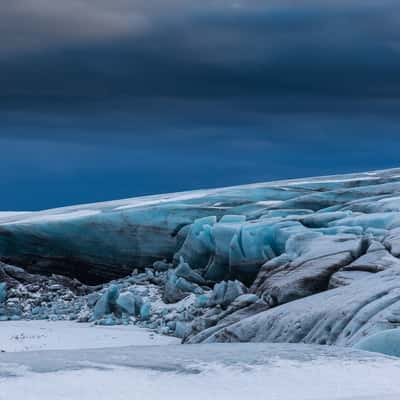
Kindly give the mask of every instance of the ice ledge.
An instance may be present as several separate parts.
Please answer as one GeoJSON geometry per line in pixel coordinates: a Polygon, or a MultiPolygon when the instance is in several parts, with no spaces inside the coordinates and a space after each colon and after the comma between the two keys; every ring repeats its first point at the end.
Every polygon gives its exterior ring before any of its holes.
{"type": "MultiPolygon", "coordinates": [[[[159,195],[55,209],[31,213],[13,214],[0,214],[0,259],[24,267],[33,272],[66,274],[90,282],[109,280],[129,273],[133,268],[151,266],[154,261],[165,259],[172,262],[176,254],[184,254],[194,269],[199,269],[210,279],[238,278],[250,285],[263,264],[286,253],[293,264],[297,257],[312,257],[293,248],[302,248],[302,236],[308,242],[311,234],[315,245],[316,236],[329,238],[320,242],[328,243],[331,236],[352,235],[356,239],[381,241],[385,248],[397,257],[397,230],[400,226],[400,168],[364,173],[261,183],[242,186],[159,195]],[[215,218],[215,223],[201,222],[210,217],[215,218]],[[236,221],[231,215],[241,216],[236,221]]],[[[354,259],[366,250],[351,249],[349,258],[354,259]]],[[[329,249],[322,252],[324,256],[330,255],[329,249]]]]}

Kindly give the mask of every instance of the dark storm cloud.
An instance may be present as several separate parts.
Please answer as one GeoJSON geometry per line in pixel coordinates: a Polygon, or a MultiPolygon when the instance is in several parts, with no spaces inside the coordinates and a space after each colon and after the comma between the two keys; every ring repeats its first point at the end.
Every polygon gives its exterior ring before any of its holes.
{"type": "Polygon", "coordinates": [[[352,1],[348,2],[284,1],[234,1],[181,1],[75,0],[66,2],[55,0],[16,0],[0,4],[0,110],[10,110],[40,107],[65,109],[72,106],[82,109],[92,106],[119,104],[139,110],[138,102],[156,101],[157,113],[166,110],[161,99],[171,108],[171,100],[212,101],[219,98],[232,100],[239,97],[250,107],[264,111],[281,107],[290,111],[305,109],[356,107],[360,99],[366,107],[377,98],[384,98],[391,104],[396,103],[400,92],[399,70],[400,66],[400,4],[392,1],[352,1]],[[320,98],[325,98],[325,107],[320,98]]]}
{"type": "Polygon", "coordinates": [[[0,7],[0,210],[36,209],[145,194],[230,185],[281,178],[306,176],[398,166],[398,150],[400,78],[400,5],[398,0],[27,0],[2,0],[0,7]]]}

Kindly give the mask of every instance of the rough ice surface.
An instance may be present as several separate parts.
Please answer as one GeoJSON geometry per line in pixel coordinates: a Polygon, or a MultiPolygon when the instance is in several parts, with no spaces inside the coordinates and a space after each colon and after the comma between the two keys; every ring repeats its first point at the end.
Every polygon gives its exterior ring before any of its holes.
{"type": "Polygon", "coordinates": [[[0,215],[0,260],[9,264],[0,266],[0,282],[6,282],[6,297],[0,305],[0,319],[46,316],[57,319],[60,315],[104,325],[137,323],[163,333],[176,335],[189,343],[225,341],[234,342],[299,342],[351,346],[374,333],[399,327],[400,320],[400,168],[366,173],[275,182],[145,197],[29,213],[0,215]],[[54,293],[62,293],[62,303],[55,299],[46,303],[41,280],[35,283],[32,276],[53,274],[54,293]],[[34,284],[39,285],[38,296],[47,306],[40,305],[32,296],[34,284]],[[83,282],[79,294],[75,277],[83,282]],[[60,281],[59,274],[71,277],[60,281]],[[23,273],[12,264],[24,268],[23,273]]]}
{"type": "Polygon", "coordinates": [[[192,268],[206,268],[208,279],[222,280],[233,274],[249,283],[253,279],[262,263],[283,253],[289,237],[310,231],[324,235],[333,235],[340,232],[359,236],[372,229],[368,234],[374,236],[377,230],[386,233],[390,244],[390,231],[399,225],[399,211],[400,203],[398,192],[400,186],[399,169],[380,172],[255,184],[235,187],[152,196],[70,207],[39,212],[6,215],[0,218],[0,257],[11,264],[19,265],[32,271],[56,273],[77,277],[85,281],[102,281],[129,274],[133,268],[150,266],[153,262],[165,259],[172,260],[175,254],[182,255],[192,268]]]}
{"type": "Polygon", "coordinates": [[[205,332],[191,338],[190,342],[195,343],[199,341],[258,342],[297,342],[321,344],[332,344],[348,346],[353,345],[363,338],[379,331],[397,327],[400,321],[400,270],[389,270],[360,280],[349,285],[327,291],[282,305],[268,309],[255,315],[213,332],[205,338],[205,332]]]}
{"type": "Polygon", "coordinates": [[[117,305],[120,309],[122,313],[123,312],[129,315],[133,315],[140,314],[140,310],[142,306],[139,307],[139,305],[135,303],[137,303],[136,298],[133,294],[132,292],[125,292],[120,295],[117,300],[117,305]]]}
{"type": "Polygon", "coordinates": [[[97,302],[94,311],[94,318],[99,319],[108,314],[119,312],[117,308],[118,306],[117,301],[119,298],[119,288],[115,285],[111,285],[106,291],[97,302]]]}
{"type": "Polygon", "coordinates": [[[7,296],[7,283],[5,282],[1,282],[0,285],[0,303],[2,303],[6,300],[7,296]]]}

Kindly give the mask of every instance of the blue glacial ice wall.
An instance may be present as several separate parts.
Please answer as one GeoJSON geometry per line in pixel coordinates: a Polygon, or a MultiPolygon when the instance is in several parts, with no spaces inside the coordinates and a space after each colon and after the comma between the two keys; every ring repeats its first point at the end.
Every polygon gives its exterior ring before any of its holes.
{"type": "MultiPolygon", "coordinates": [[[[0,261],[23,267],[31,272],[45,274],[55,273],[77,278],[87,283],[106,281],[127,275],[136,269],[146,269],[142,274],[133,273],[131,280],[146,276],[146,284],[156,284],[164,307],[179,307],[181,300],[192,312],[185,320],[169,321],[165,328],[173,331],[189,343],[212,342],[297,342],[351,346],[361,344],[371,348],[385,348],[388,337],[397,347],[397,332],[372,339],[374,334],[399,327],[400,321],[400,169],[365,173],[264,183],[235,187],[152,196],[28,213],[0,213],[0,261]]],[[[124,292],[119,296],[111,291],[104,294],[96,310],[99,318],[112,312],[117,315],[123,312],[154,324],[157,313],[148,302],[140,303],[136,297],[124,292]]],[[[3,276],[8,279],[8,270],[4,267],[3,276]]]]}
{"type": "MultiPolygon", "coordinates": [[[[210,190],[202,190],[84,205],[30,213],[0,215],[0,260],[24,267],[33,272],[66,274],[90,282],[103,281],[129,274],[135,268],[143,268],[163,259],[177,264],[181,257],[206,280],[216,282],[228,279],[239,279],[272,304],[276,305],[326,289],[333,275],[340,272],[367,252],[372,245],[380,243],[387,257],[400,255],[400,246],[397,239],[400,235],[400,169],[367,173],[273,182],[210,190]],[[300,270],[306,271],[306,279],[315,281],[313,286],[302,284],[304,276],[300,270]],[[313,261],[317,259],[323,260],[317,267],[313,261]]],[[[336,280],[349,278],[357,268],[353,267],[344,277],[336,276],[336,280]]]]}

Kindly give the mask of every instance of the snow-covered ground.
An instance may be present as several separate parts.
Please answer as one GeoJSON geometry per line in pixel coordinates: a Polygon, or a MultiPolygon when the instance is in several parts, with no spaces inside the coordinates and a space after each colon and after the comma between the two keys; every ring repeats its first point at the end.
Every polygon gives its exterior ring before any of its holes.
{"type": "Polygon", "coordinates": [[[245,399],[254,400],[398,400],[400,396],[400,389],[396,383],[400,370],[398,366],[373,364],[367,365],[356,363],[343,364],[326,360],[326,363],[312,363],[308,364],[281,362],[271,367],[264,366],[245,369],[222,366],[218,364],[207,366],[198,374],[185,374],[126,368],[92,369],[57,372],[43,375],[28,373],[22,377],[0,381],[1,399],[47,400],[70,400],[74,399],[95,400],[169,400],[202,400],[206,399],[229,400],[245,399]]]}
{"type": "Polygon", "coordinates": [[[101,348],[106,347],[159,345],[176,344],[181,341],[177,338],[155,334],[152,331],[131,325],[127,326],[97,326],[86,323],[78,323],[70,321],[42,321],[10,321],[0,322],[0,351],[11,352],[46,350],[61,350],[87,348],[101,348]]]}
{"type": "MultiPolygon", "coordinates": [[[[206,399],[231,400],[243,399],[256,400],[396,400],[400,398],[400,386],[396,384],[400,371],[400,361],[372,353],[362,352],[350,349],[296,344],[256,344],[166,345],[146,346],[150,340],[162,345],[161,338],[148,339],[148,331],[131,328],[92,328],[76,324],[75,336],[81,337],[83,346],[89,345],[90,339],[103,334],[102,339],[94,344],[123,343],[126,339],[125,334],[132,330],[132,339],[136,338],[137,346],[103,348],[97,349],[55,350],[11,352],[0,354],[0,400],[18,399],[29,400],[126,400],[188,400],[206,399]],[[109,332],[116,332],[115,340],[109,332]]],[[[67,338],[73,334],[73,325],[58,323],[48,323],[49,346],[72,347],[78,345],[77,339],[67,338]],[[53,343],[57,334],[64,339],[65,343],[53,343]],[[65,333],[58,332],[63,326],[67,328],[65,333]]]]}

